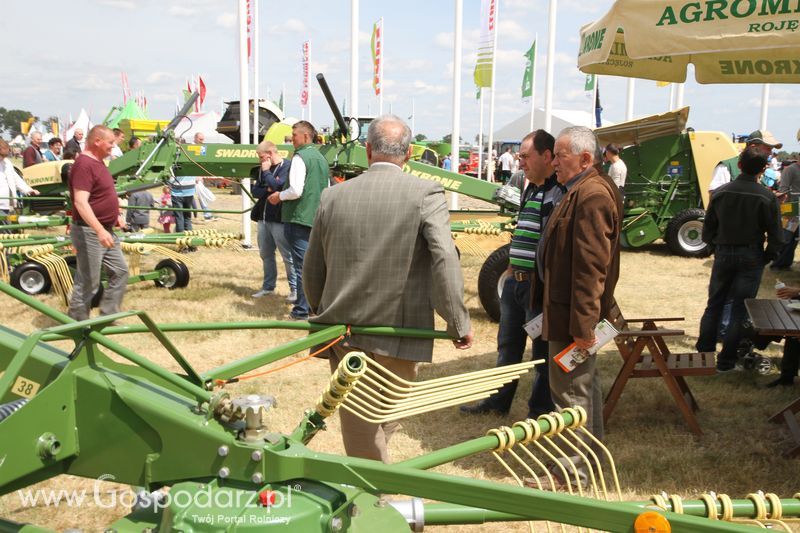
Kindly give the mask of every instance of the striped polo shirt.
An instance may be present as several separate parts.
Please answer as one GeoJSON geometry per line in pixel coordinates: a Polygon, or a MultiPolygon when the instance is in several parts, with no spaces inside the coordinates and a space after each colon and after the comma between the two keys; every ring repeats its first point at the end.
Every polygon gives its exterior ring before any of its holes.
{"type": "Polygon", "coordinates": [[[536,250],[543,228],[542,220],[543,216],[542,209],[545,193],[554,186],[556,182],[554,177],[549,177],[540,188],[532,185],[526,189],[516,228],[512,238],[510,252],[510,264],[514,270],[520,270],[531,271],[536,270],[536,250]]]}

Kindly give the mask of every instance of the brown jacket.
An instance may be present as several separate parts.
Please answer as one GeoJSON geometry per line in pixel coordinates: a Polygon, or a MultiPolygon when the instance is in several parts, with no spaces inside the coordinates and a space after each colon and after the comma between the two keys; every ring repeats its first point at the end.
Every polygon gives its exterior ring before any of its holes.
{"type": "Polygon", "coordinates": [[[596,324],[607,315],[613,301],[613,294],[619,275],[619,258],[622,199],[618,189],[609,177],[591,167],[584,176],[566,193],[548,221],[538,259],[544,266],[543,338],[554,341],[571,341],[574,337],[589,338],[596,324]]]}

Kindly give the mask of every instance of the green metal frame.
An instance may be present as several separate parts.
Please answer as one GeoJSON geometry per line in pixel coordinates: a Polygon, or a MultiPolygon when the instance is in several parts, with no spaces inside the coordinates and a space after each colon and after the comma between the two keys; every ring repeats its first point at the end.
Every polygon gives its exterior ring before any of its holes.
{"type": "MultiPolygon", "coordinates": [[[[0,435],[13,435],[14,439],[0,439],[0,456],[5,458],[0,474],[0,494],[6,494],[62,473],[96,479],[111,474],[116,482],[155,490],[166,485],[175,490],[262,494],[272,491],[283,496],[294,491],[293,507],[287,510],[285,529],[370,531],[379,525],[387,531],[405,531],[408,527],[398,512],[378,500],[379,494],[399,494],[443,502],[425,504],[427,523],[447,524],[513,520],[547,520],[612,531],[631,532],[636,518],[649,506],[648,502],[608,502],[446,475],[428,469],[477,453],[493,450],[500,444],[496,435],[481,437],[392,465],[311,451],[303,444],[324,427],[324,418],[310,410],[290,436],[273,434],[256,443],[237,439],[238,429],[220,422],[213,412],[227,397],[225,390],[211,391],[212,380],[232,378],[344,334],[345,327],[275,322],[215,325],[215,329],[289,327],[314,333],[291,343],[199,374],[168,340],[166,332],[209,329],[209,324],[156,325],[142,312],[123,313],[77,322],[1,282],[0,290],[62,324],[25,336],[0,328],[0,404],[19,399],[27,383],[39,386],[23,407],[0,421],[0,435]],[[113,335],[146,331],[156,336],[183,370],[181,374],[172,373],[109,338],[113,335]],[[68,353],[49,346],[45,341],[71,339],[74,349],[68,353]],[[133,317],[140,319],[141,326],[112,326],[111,322],[133,317]],[[129,361],[121,364],[107,357],[107,350],[129,361]]],[[[173,503],[166,511],[138,510],[109,526],[121,532],[152,528],[208,530],[191,521],[198,509],[173,503]]],[[[704,502],[684,502],[684,515],[661,511],[677,531],[748,531],[743,525],[691,516],[705,514],[704,502]]],[[[361,327],[362,333],[445,338],[444,332],[361,327]]],[[[264,508],[214,509],[221,517],[264,516],[264,508]]],[[[736,516],[755,516],[755,503],[744,499],[733,504],[736,516]]],[[[782,500],[784,516],[800,515],[800,500],[782,500]]],[[[21,526],[0,520],[0,530],[15,531],[21,526]]],[[[547,420],[539,420],[543,434],[550,430],[547,420]]],[[[522,428],[513,428],[518,440],[524,437],[522,428]]],[[[572,423],[571,414],[565,413],[565,423],[572,423]]],[[[272,509],[273,518],[284,515],[272,509]]]]}

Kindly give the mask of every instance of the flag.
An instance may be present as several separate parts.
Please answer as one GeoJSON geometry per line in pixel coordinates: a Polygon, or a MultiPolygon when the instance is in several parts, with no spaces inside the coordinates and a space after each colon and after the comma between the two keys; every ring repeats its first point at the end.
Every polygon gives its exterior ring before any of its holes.
{"type": "Polygon", "coordinates": [[[201,76],[198,77],[199,91],[199,103],[202,108],[202,106],[206,97],[206,93],[207,91],[206,86],[201,76]]]}
{"type": "Polygon", "coordinates": [[[495,35],[497,23],[497,0],[481,0],[480,32],[479,45],[477,55],[477,61],[474,73],[474,81],[478,87],[492,87],[492,67],[494,60],[495,35]]]}
{"type": "Polygon", "coordinates": [[[251,27],[252,23],[251,6],[251,0],[247,0],[246,5],[246,25],[247,33],[247,51],[248,65],[250,60],[251,54],[251,27]]]}
{"type": "Polygon", "coordinates": [[[303,77],[302,86],[303,88],[300,95],[300,104],[302,108],[307,108],[309,96],[309,72],[310,50],[310,41],[305,41],[302,45],[302,67],[303,77]]]}
{"type": "Polygon", "coordinates": [[[282,112],[285,111],[284,106],[284,91],[282,90],[280,94],[278,105],[282,112]]]}
{"type": "Polygon", "coordinates": [[[131,96],[131,92],[129,84],[128,79],[127,73],[121,71],[121,76],[123,96],[123,104],[127,103],[128,100],[131,96]]]}
{"type": "Polygon", "coordinates": [[[382,49],[382,38],[383,30],[382,26],[383,22],[382,19],[374,23],[371,43],[371,47],[373,62],[373,88],[376,96],[381,95],[381,77],[382,49]]]}
{"type": "Polygon", "coordinates": [[[536,42],[535,39],[530,49],[525,53],[526,61],[526,65],[521,88],[522,98],[530,98],[532,95],[532,89],[534,73],[534,69],[536,49],[536,42]]]}
{"type": "Polygon", "coordinates": [[[586,77],[584,90],[587,92],[593,92],[595,88],[596,79],[596,75],[594,74],[587,74],[586,77]]]}
{"type": "Polygon", "coordinates": [[[54,136],[57,137],[59,136],[59,130],[60,132],[59,124],[57,120],[53,120],[52,122],[51,120],[51,130],[54,136]]]}
{"type": "Polygon", "coordinates": [[[476,99],[479,100],[480,100],[481,96],[482,88],[480,87],[476,87],[476,99]]]}
{"type": "Polygon", "coordinates": [[[595,104],[594,102],[595,122],[597,128],[602,127],[602,118],[601,116],[603,109],[600,103],[600,99],[599,82],[597,85],[595,92],[595,104]]]}

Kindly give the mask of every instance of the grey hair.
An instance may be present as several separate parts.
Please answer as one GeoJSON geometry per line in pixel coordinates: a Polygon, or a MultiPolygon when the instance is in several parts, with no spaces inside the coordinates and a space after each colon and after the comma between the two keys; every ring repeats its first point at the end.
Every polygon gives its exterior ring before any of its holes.
{"type": "Polygon", "coordinates": [[[403,159],[407,155],[411,140],[411,130],[402,119],[395,115],[390,114],[386,114],[378,117],[371,122],[368,128],[367,137],[367,141],[370,145],[373,153],[395,159],[403,159]],[[394,132],[384,126],[393,123],[402,126],[400,135],[390,135],[394,132]]]}
{"type": "Polygon", "coordinates": [[[593,161],[597,161],[598,145],[597,138],[593,131],[589,128],[584,126],[572,126],[563,129],[559,134],[559,137],[568,137],[570,141],[569,147],[572,154],[580,154],[584,152],[590,153],[593,157],[593,161]]]}

